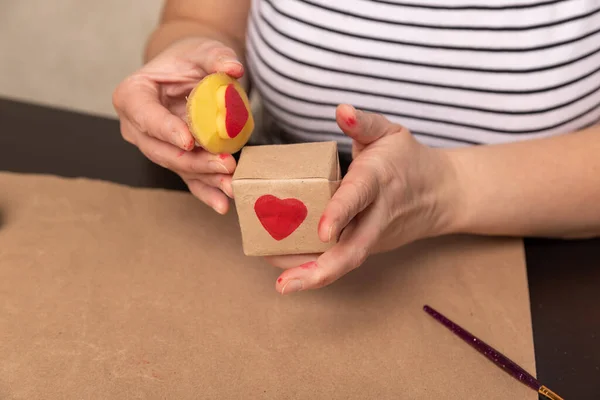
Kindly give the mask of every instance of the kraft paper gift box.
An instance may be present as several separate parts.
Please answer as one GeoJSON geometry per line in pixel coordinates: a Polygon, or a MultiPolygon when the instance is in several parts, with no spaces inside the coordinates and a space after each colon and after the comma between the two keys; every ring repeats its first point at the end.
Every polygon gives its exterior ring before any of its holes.
{"type": "Polygon", "coordinates": [[[277,145],[249,146],[242,150],[232,183],[236,207],[241,231],[244,255],[253,256],[262,256],[292,254],[322,253],[335,244],[335,238],[328,243],[322,242],[318,236],[318,225],[325,208],[340,184],[340,167],[336,142],[318,142],[312,143],[277,145]]]}

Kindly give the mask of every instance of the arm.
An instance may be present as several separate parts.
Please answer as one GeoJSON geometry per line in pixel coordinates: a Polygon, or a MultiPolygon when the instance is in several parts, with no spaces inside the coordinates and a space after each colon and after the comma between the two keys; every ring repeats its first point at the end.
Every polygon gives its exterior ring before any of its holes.
{"type": "Polygon", "coordinates": [[[225,214],[231,206],[227,196],[232,196],[231,187],[232,174],[236,167],[235,157],[227,155],[218,156],[198,147],[187,123],[187,96],[206,76],[218,72],[227,74],[245,86],[243,61],[246,24],[251,0],[166,0],[159,25],[148,41],[144,57],[147,62],[122,81],[113,92],[113,104],[119,117],[122,135],[125,140],[134,145],[151,161],[178,174],[196,197],[219,213],[225,214]]]}
{"type": "Polygon", "coordinates": [[[508,144],[456,149],[447,152],[456,171],[459,195],[456,224],[451,230],[464,233],[515,236],[537,236],[575,238],[600,235],[600,124],[581,131],[565,135],[508,144]]]}
{"type": "Polygon", "coordinates": [[[162,12],[160,24],[150,37],[147,44],[144,56],[144,61],[149,61],[173,43],[180,40],[191,37],[202,37],[217,40],[230,47],[234,50],[242,62],[245,54],[245,39],[251,0],[166,0],[162,12]]]}
{"type": "Polygon", "coordinates": [[[339,238],[336,244],[321,255],[270,257],[269,262],[286,269],[277,280],[276,289],[282,293],[319,288],[331,283],[362,264],[370,254],[397,248],[413,241],[435,236],[460,233],[504,236],[585,237],[600,235],[600,125],[571,134],[507,144],[451,149],[436,149],[420,144],[405,127],[392,123],[381,115],[356,110],[347,104],[337,109],[337,123],[344,133],[353,139],[353,161],[347,174],[325,209],[318,230],[319,238],[326,243],[332,238],[339,238]]]}

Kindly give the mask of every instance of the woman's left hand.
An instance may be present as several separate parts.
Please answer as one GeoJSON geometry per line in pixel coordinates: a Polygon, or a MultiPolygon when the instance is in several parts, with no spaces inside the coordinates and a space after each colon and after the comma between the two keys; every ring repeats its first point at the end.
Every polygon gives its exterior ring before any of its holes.
{"type": "Polygon", "coordinates": [[[324,287],[363,264],[370,254],[394,249],[410,242],[451,232],[454,228],[460,204],[455,168],[445,151],[428,147],[417,142],[407,129],[391,122],[381,115],[359,111],[348,105],[340,105],[336,112],[337,123],[345,134],[353,139],[353,159],[348,172],[324,212],[317,232],[324,243],[339,237],[338,243],[321,255],[280,256],[266,258],[273,265],[286,269],[277,280],[276,289],[283,294],[324,287]]]}

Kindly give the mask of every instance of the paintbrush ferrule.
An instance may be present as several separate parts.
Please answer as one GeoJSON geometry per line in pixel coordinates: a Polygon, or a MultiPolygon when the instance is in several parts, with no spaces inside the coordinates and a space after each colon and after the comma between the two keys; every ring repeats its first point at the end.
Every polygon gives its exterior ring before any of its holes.
{"type": "Polygon", "coordinates": [[[564,399],[545,386],[541,386],[538,391],[541,394],[551,400],[564,400],[564,399]]]}

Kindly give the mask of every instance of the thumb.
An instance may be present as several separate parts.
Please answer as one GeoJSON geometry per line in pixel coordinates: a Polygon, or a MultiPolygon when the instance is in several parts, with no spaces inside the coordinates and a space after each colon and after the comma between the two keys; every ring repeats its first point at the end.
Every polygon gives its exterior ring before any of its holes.
{"type": "Polygon", "coordinates": [[[180,83],[183,78],[188,78],[195,82],[198,77],[192,72],[202,72],[202,76],[218,72],[224,72],[237,80],[244,76],[244,67],[233,49],[218,41],[198,38],[188,38],[174,43],[152,60],[142,69],[145,75],[149,75],[155,81],[180,83]]]}
{"type": "Polygon", "coordinates": [[[369,144],[387,135],[398,131],[403,128],[398,125],[390,122],[387,118],[380,114],[361,111],[356,109],[350,105],[346,104],[342,104],[337,107],[336,114],[336,120],[339,126],[344,133],[358,143],[364,146],[369,144]]]}
{"type": "Polygon", "coordinates": [[[235,51],[231,48],[217,41],[207,41],[188,54],[189,59],[194,62],[208,74],[219,72],[224,72],[235,78],[241,78],[244,74],[244,68],[235,51]]]}

